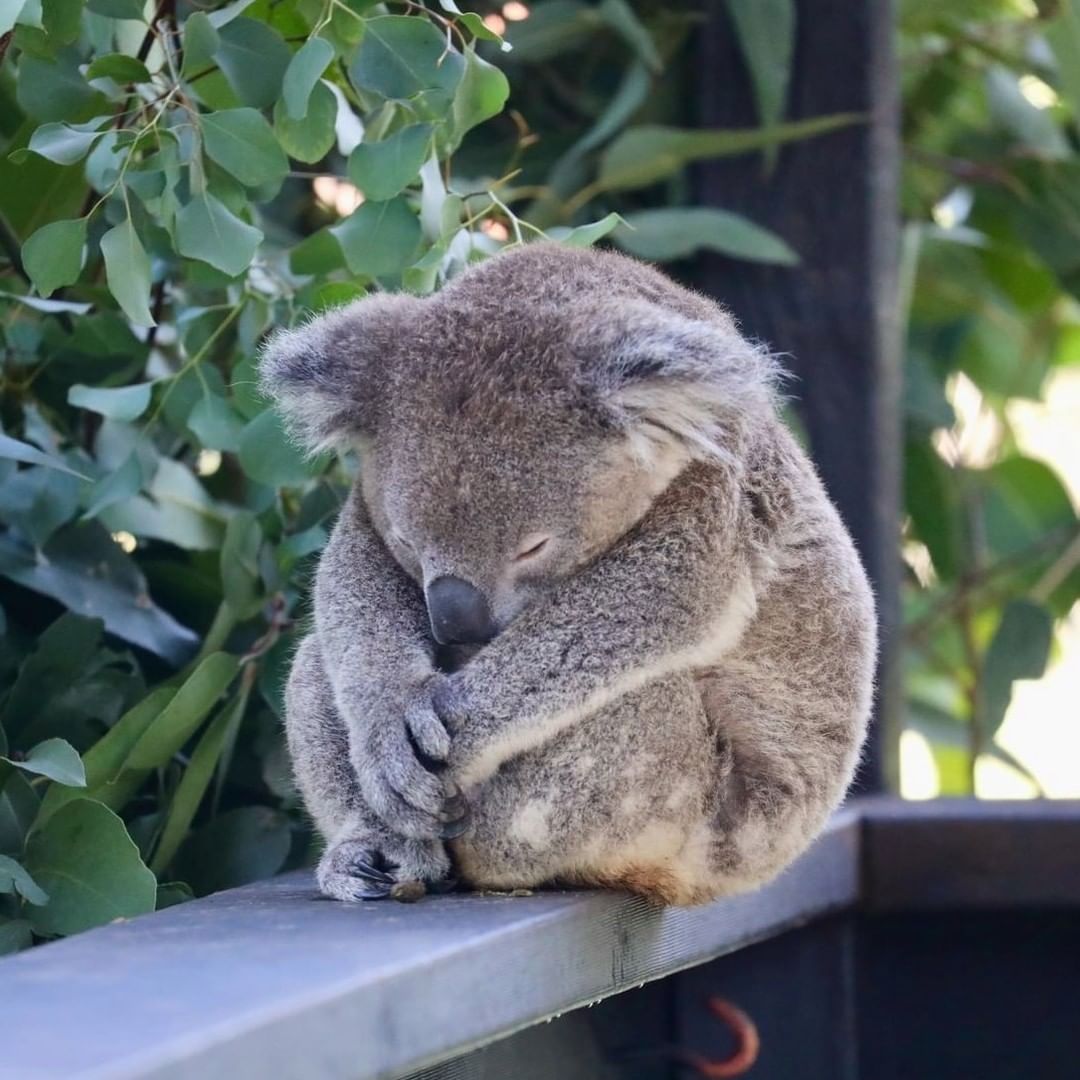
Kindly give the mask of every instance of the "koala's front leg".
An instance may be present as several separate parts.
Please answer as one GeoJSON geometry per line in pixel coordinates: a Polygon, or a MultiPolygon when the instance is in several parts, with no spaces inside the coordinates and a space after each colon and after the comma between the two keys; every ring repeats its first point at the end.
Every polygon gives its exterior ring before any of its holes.
{"type": "Polygon", "coordinates": [[[374,528],[359,493],[354,491],[347,501],[320,562],[315,589],[316,634],[335,704],[348,733],[351,760],[366,802],[384,824],[400,835],[419,840],[444,839],[457,835],[464,826],[465,803],[437,772],[451,750],[449,737],[431,705],[430,683],[437,678],[423,594],[392,556],[374,528]]]}
{"type": "Polygon", "coordinates": [[[547,599],[522,615],[460,671],[436,689],[435,706],[452,733],[451,765],[458,779],[468,786],[485,780],[507,759],[540,745],[571,724],[630,691],[664,675],[713,662],[736,645],[756,606],[746,544],[737,542],[740,523],[737,479],[721,464],[691,464],[655,502],[636,528],[581,572],[557,586],[547,599]]]}
{"type": "Polygon", "coordinates": [[[349,735],[337,709],[317,639],[311,635],[302,642],[295,656],[286,691],[285,725],[294,776],[309,811],[327,844],[317,869],[317,879],[323,894],[341,900],[377,899],[388,896],[410,898],[421,891],[449,886],[450,863],[442,841],[405,838],[387,826],[367,805],[350,759],[349,735]]]}

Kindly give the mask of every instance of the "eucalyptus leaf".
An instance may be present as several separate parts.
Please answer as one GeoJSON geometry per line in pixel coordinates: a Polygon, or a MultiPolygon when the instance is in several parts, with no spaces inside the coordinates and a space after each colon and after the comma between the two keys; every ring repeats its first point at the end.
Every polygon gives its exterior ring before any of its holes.
{"type": "Polygon", "coordinates": [[[28,149],[42,157],[61,165],[70,165],[84,158],[104,132],[99,130],[106,121],[107,117],[100,117],[81,124],[57,123],[44,124],[35,131],[30,140],[28,149]]]}
{"type": "Polygon", "coordinates": [[[281,869],[289,852],[291,838],[288,817],[265,806],[248,806],[231,810],[218,816],[193,834],[183,846],[175,865],[177,873],[194,888],[198,896],[270,877],[281,869]]]}
{"type": "Polygon", "coordinates": [[[318,466],[305,460],[301,452],[286,434],[279,418],[274,410],[266,410],[251,420],[240,436],[238,452],[240,462],[246,473],[255,480],[275,487],[300,485],[308,480],[318,466]]]}
{"type": "Polygon", "coordinates": [[[284,177],[288,170],[288,161],[265,118],[253,108],[237,108],[205,114],[202,119],[203,137],[207,155],[245,185],[252,187],[284,177]]]}
{"type": "Polygon", "coordinates": [[[420,169],[429,154],[433,129],[430,124],[415,124],[403,128],[380,142],[363,142],[352,151],[348,161],[348,173],[351,180],[367,198],[376,202],[391,199],[417,180],[420,169]]]}
{"type": "MultiPolygon", "coordinates": [[[[763,128],[772,129],[783,118],[794,53],[796,14],[795,0],[727,0],[727,8],[737,33],[739,44],[751,76],[758,116],[763,128]]],[[[765,148],[768,160],[774,164],[778,147],[774,144],[765,148]]]]}
{"type": "Polygon", "coordinates": [[[42,451],[38,448],[4,434],[0,432],[0,458],[22,462],[58,470],[81,479],[89,479],[69,466],[63,460],[42,451]]]}
{"type": "Polygon", "coordinates": [[[154,326],[155,322],[149,307],[151,276],[150,261],[129,217],[120,225],[114,227],[103,235],[100,244],[105,263],[106,276],[110,290],[121,308],[132,322],[141,326],[154,326]]]}
{"type": "Polygon", "coordinates": [[[57,811],[28,842],[24,866],[49,896],[47,905],[28,908],[26,914],[35,932],[44,936],[71,934],[121,918],[128,918],[154,910],[156,899],[156,880],[144,864],[121,819],[101,803],[84,798],[73,800],[57,811]]]}
{"type": "Polygon", "coordinates": [[[208,789],[218,762],[225,749],[230,730],[238,722],[247,700],[246,694],[241,693],[225,706],[204,732],[192,753],[191,759],[171,801],[165,823],[151,865],[156,874],[160,874],[170,865],[189,829],[201,802],[208,789]]]}
{"type": "Polygon", "coordinates": [[[1043,675],[1049,657],[1053,630],[1053,617],[1045,607],[1027,599],[1015,599],[1007,605],[988,648],[984,662],[984,720],[987,735],[995,734],[1004,720],[1012,695],[1014,682],[1023,679],[1037,679],[1043,675]]]}
{"type": "Polygon", "coordinates": [[[177,213],[175,224],[177,251],[186,257],[200,259],[230,276],[238,276],[249,266],[263,237],[262,231],[241,220],[213,195],[207,192],[196,196],[177,213]]]}
{"type": "Polygon", "coordinates": [[[184,56],[182,69],[184,76],[188,78],[206,68],[220,47],[220,38],[208,14],[201,11],[195,11],[184,21],[183,28],[184,56]]]}
{"type": "Polygon", "coordinates": [[[38,886],[29,873],[18,863],[13,858],[0,854],[0,894],[17,894],[31,904],[41,906],[48,902],[48,894],[38,886]]]}
{"type": "Polygon", "coordinates": [[[86,5],[88,9],[96,14],[118,19],[126,19],[144,21],[144,0],[86,0],[86,5]]]}
{"type": "Polygon", "coordinates": [[[858,115],[845,113],[779,124],[770,129],[720,130],[693,130],[647,125],[627,129],[612,142],[602,156],[599,176],[596,185],[599,190],[631,190],[644,187],[670,176],[693,161],[733,156],[787,142],[825,135],[863,120],[858,115]]]}
{"type": "Polygon", "coordinates": [[[650,70],[657,72],[661,69],[662,63],[657,47],[651,36],[627,0],[601,0],[597,10],[603,19],[623,39],[650,70]]]}
{"type": "Polygon", "coordinates": [[[204,447],[224,451],[235,451],[238,447],[240,435],[244,427],[242,420],[225,399],[215,394],[209,393],[197,402],[187,419],[188,426],[204,447]]]}
{"type": "Polygon", "coordinates": [[[97,516],[100,512],[117,503],[127,500],[140,490],[143,480],[143,473],[137,452],[132,452],[120,467],[105,474],[91,489],[82,520],[88,520],[97,516]]]}
{"type": "Polygon", "coordinates": [[[459,52],[448,48],[446,39],[428,19],[387,14],[366,20],[365,33],[349,69],[350,79],[357,88],[378,94],[387,99],[411,99],[425,90],[438,89],[451,95],[463,76],[464,63],[459,52]]]}
{"type": "Polygon", "coordinates": [[[21,760],[7,759],[9,763],[26,772],[44,776],[68,787],[84,787],[86,782],[84,769],[80,756],[70,744],[63,739],[53,737],[38,744],[21,760]]]}
{"type": "Polygon", "coordinates": [[[589,247],[615,230],[623,220],[618,214],[610,213],[598,221],[568,229],[550,231],[549,235],[563,244],[572,247],[589,247]]]}
{"type": "Polygon", "coordinates": [[[242,103],[260,108],[271,106],[281,94],[283,77],[292,60],[292,54],[280,34],[264,22],[241,16],[217,27],[219,43],[214,57],[242,103]]]}
{"type": "Polygon", "coordinates": [[[329,230],[339,242],[349,269],[355,274],[378,276],[399,273],[412,262],[421,241],[421,229],[419,219],[402,197],[386,201],[367,201],[342,222],[329,230]]]}
{"type": "Polygon", "coordinates": [[[132,421],[144,413],[150,402],[152,383],[142,383],[121,387],[94,387],[76,383],[69,388],[67,398],[69,404],[96,412],[111,419],[122,421],[132,421]]]}
{"type": "Polygon", "coordinates": [[[57,289],[73,284],[79,277],[82,267],[87,225],[85,218],[71,220],[55,221],[40,228],[24,243],[22,250],[23,263],[38,292],[47,297],[57,289]]]}
{"type": "Polygon", "coordinates": [[[190,656],[197,644],[196,636],[152,601],[145,578],[137,566],[95,521],[62,527],[45,543],[40,556],[33,549],[10,535],[0,536],[0,573],[23,586],[56,599],[67,607],[102,618],[111,632],[174,663],[181,663],[190,656]]]}
{"type": "Polygon", "coordinates": [[[89,80],[104,77],[110,78],[120,83],[145,83],[151,81],[151,76],[144,63],[136,58],[122,53],[112,53],[95,58],[88,66],[85,77],[89,80]]]}
{"type": "Polygon", "coordinates": [[[773,233],[737,214],[713,208],[693,207],[641,211],[625,215],[622,224],[613,231],[613,239],[627,252],[649,260],[666,261],[687,257],[701,250],[709,250],[745,260],[789,266],[798,263],[798,258],[788,245],[773,233]]]}
{"type": "Polygon", "coordinates": [[[324,38],[315,37],[309,39],[292,57],[283,77],[282,98],[287,116],[294,121],[302,120],[307,115],[310,96],[326,68],[334,57],[334,47],[324,38]]]}
{"type": "Polygon", "coordinates": [[[225,600],[240,617],[247,617],[261,599],[261,579],[258,559],[263,537],[257,518],[250,512],[239,511],[230,518],[221,552],[220,567],[225,600]]]}
{"type": "Polygon", "coordinates": [[[334,93],[326,84],[318,83],[311,94],[306,116],[300,120],[289,119],[283,100],[279,100],[274,110],[274,131],[282,147],[289,156],[299,161],[311,164],[321,161],[334,146],[338,104],[334,93]]]}
{"type": "Polygon", "coordinates": [[[32,945],[32,929],[29,922],[23,919],[7,919],[0,916],[0,956],[17,952],[32,945]]]}
{"type": "Polygon", "coordinates": [[[464,70],[453,99],[452,116],[455,142],[459,141],[474,127],[502,111],[510,92],[509,82],[503,72],[477,55],[471,44],[464,53],[464,70]]]}

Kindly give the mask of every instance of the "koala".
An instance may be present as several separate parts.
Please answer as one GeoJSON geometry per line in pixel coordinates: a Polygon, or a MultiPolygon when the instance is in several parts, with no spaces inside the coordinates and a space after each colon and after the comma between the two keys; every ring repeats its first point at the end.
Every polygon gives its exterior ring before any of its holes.
{"type": "Polygon", "coordinates": [[[777,365],[766,351],[743,338],[728,312],[642,263],[614,253],[538,243],[512,249],[470,268],[432,297],[377,293],[270,337],[261,360],[261,379],[297,439],[309,450],[353,448],[362,465],[316,571],[313,630],[296,652],[286,695],[287,739],[299,788],[326,845],[316,876],[324,894],[343,900],[415,895],[460,883],[475,888],[590,886],[629,890],[661,905],[690,905],[753,888],[775,876],[813,841],[853,778],[870,710],[876,642],[873,597],[856,551],[809,460],[777,416],[777,365]]]}

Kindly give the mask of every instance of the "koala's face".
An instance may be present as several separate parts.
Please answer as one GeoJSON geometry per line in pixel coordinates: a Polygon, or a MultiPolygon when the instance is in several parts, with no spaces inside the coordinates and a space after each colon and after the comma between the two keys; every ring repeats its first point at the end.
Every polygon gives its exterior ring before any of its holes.
{"type": "Polygon", "coordinates": [[[378,293],[274,336],[264,349],[260,376],[298,440],[312,450],[362,445],[364,497],[376,527],[401,566],[424,586],[434,635],[442,644],[486,642],[558,582],[618,543],[683,467],[693,459],[738,461],[749,429],[773,418],[772,360],[740,337],[730,317],[706,300],[677,288],[653,270],[618,255],[536,243],[473,267],[430,298],[378,293]]]}
{"type": "Polygon", "coordinates": [[[568,411],[536,409],[508,409],[500,415],[429,415],[422,426],[400,421],[374,440],[364,460],[363,482],[367,501],[379,528],[396,559],[424,588],[434,637],[440,644],[480,644],[489,640],[559,580],[581,568],[633,526],[672,473],[636,460],[624,438],[568,411]]]}

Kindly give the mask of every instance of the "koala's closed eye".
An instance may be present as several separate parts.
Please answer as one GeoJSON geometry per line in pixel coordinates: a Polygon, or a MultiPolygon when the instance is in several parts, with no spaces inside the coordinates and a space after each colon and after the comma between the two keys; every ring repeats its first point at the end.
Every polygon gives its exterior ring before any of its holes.
{"type": "Polygon", "coordinates": [[[525,536],[519,544],[515,552],[514,559],[516,563],[527,562],[538,557],[548,549],[553,538],[549,534],[532,533],[525,536]]]}

